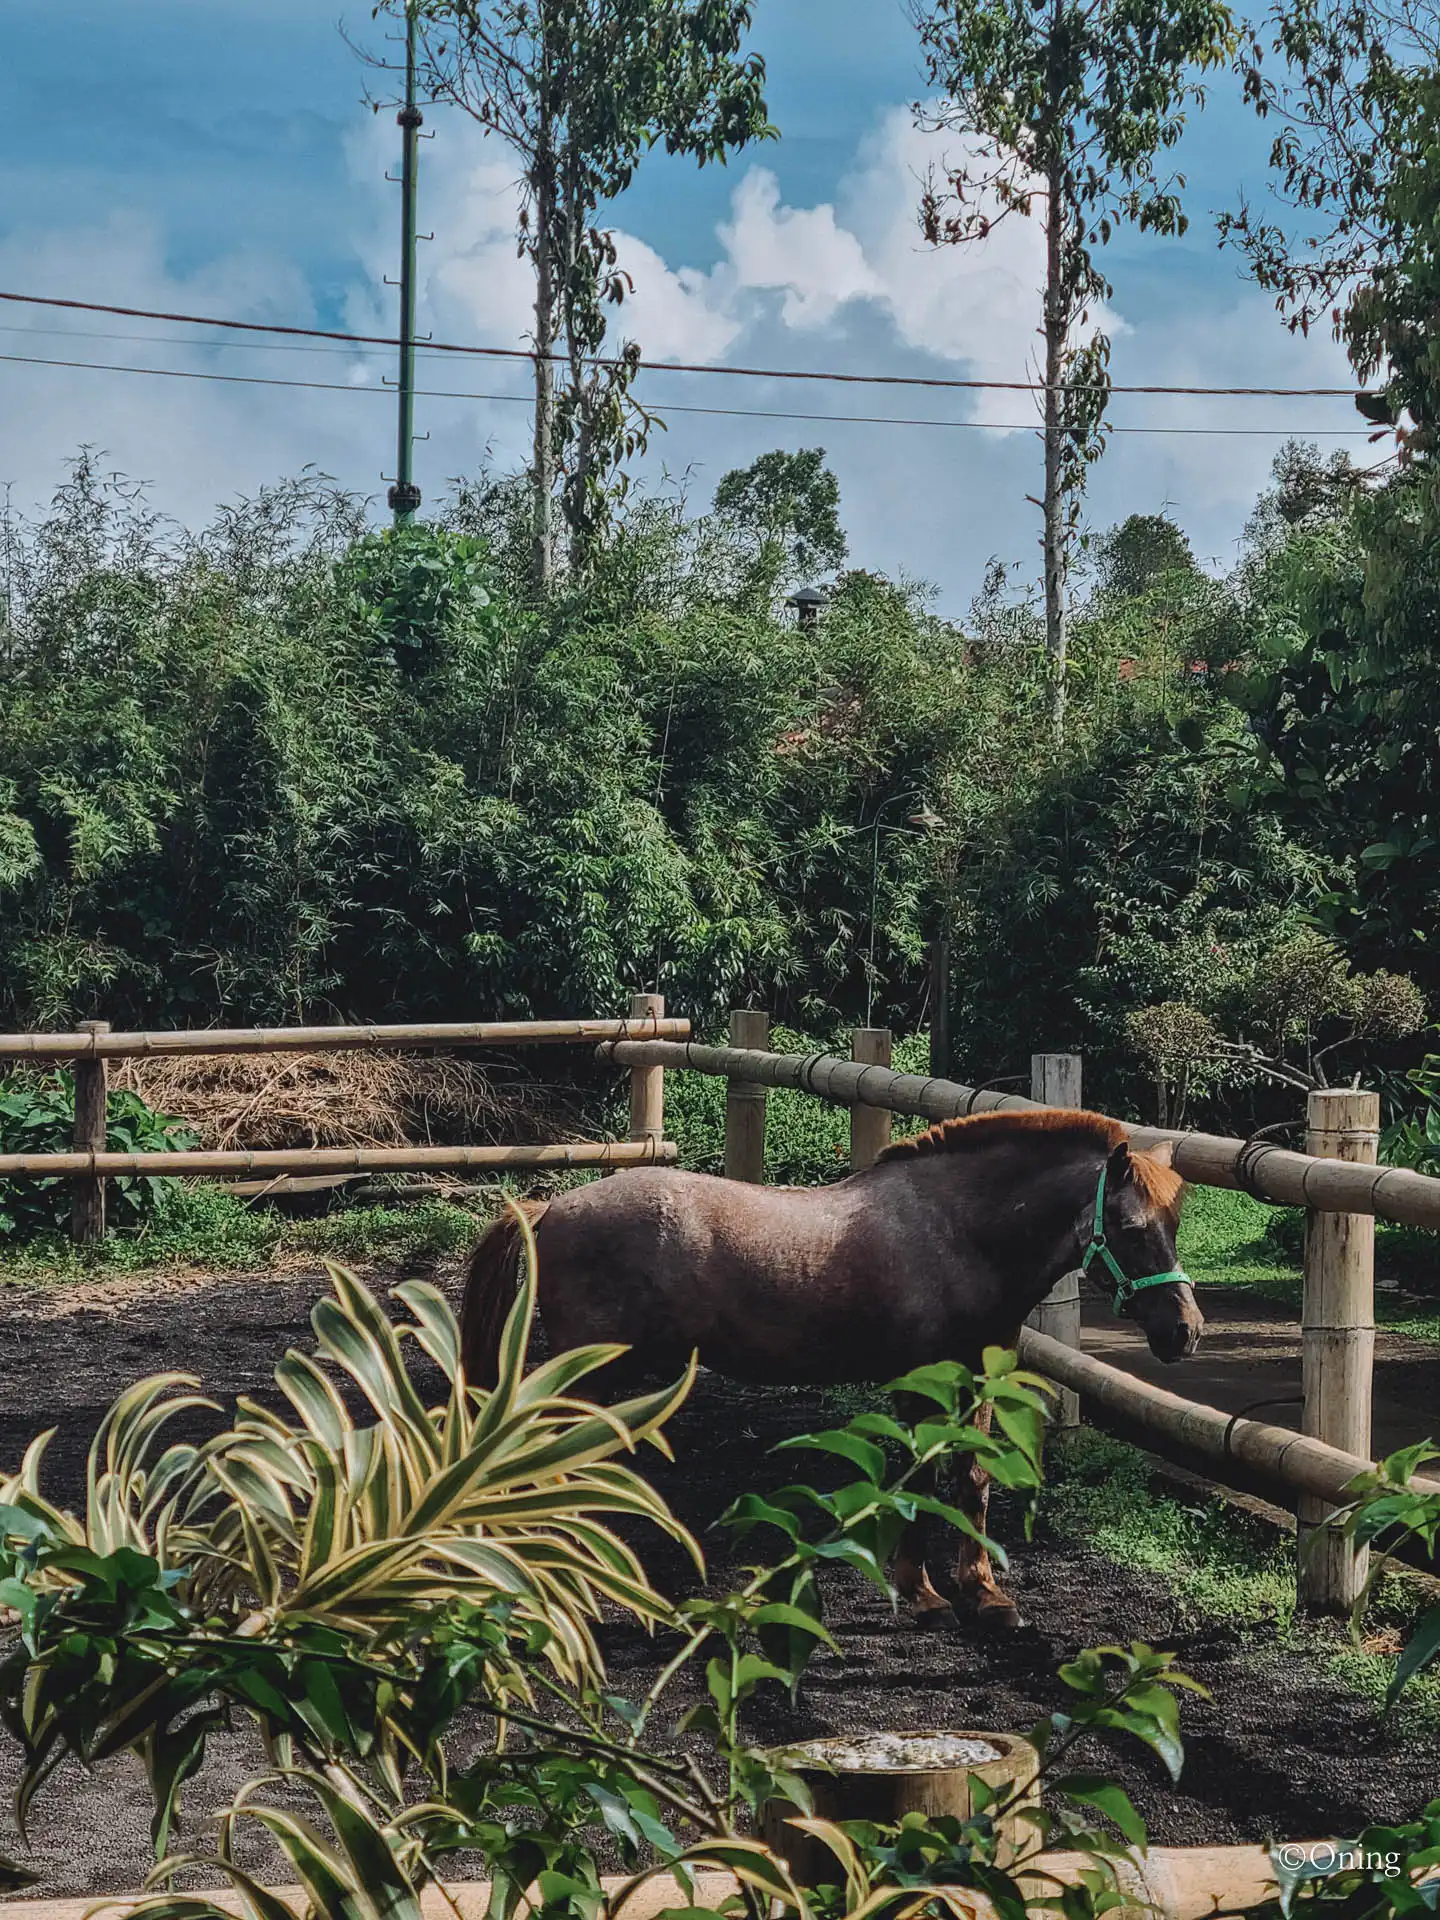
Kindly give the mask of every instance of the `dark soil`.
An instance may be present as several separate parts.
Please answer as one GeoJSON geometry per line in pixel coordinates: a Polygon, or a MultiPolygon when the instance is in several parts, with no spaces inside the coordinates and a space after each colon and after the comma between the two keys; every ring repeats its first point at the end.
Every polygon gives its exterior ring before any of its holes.
{"type": "MultiPolygon", "coordinates": [[[[870,1729],[1023,1729],[1066,1702],[1056,1666],[1084,1645],[1140,1639],[1173,1650],[1213,1696],[1183,1705],[1187,1766],[1178,1788],[1147,1755],[1121,1751],[1110,1764],[1127,1783],[1156,1844],[1196,1844],[1351,1832],[1367,1817],[1402,1816],[1440,1790],[1440,1743],[1381,1728],[1369,1706],[1339,1691],[1318,1662],[1284,1655],[1222,1621],[1198,1622],[1179,1597],[1041,1529],[1033,1544],[1018,1544],[1011,1583],[1028,1626],[1001,1641],[920,1632],[856,1575],[838,1570],[825,1592],[830,1622],[844,1653],[815,1661],[794,1708],[782,1701],[756,1713],[752,1730],[758,1743],[870,1729]]],[[[85,1450],[104,1407],[127,1381],[162,1368],[193,1372],[218,1397],[265,1390],[278,1354],[308,1337],[308,1313],[325,1284],[316,1270],[207,1280],[117,1281],[47,1293],[8,1287],[0,1349],[7,1363],[0,1384],[0,1463],[10,1469],[36,1430],[55,1425],[47,1486],[73,1504],[81,1496],[85,1450]]],[[[835,1424],[846,1416],[832,1397],[808,1390],[754,1390],[705,1376],[672,1428],[676,1464],[656,1463],[656,1478],[681,1517],[707,1541],[713,1581],[729,1579],[723,1544],[705,1531],[737,1492],[796,1478],[805,1457],[769,1453],[782,1436],[835,1424]]],[[[136,1887],[149,1864],[148,1799],[138,1765],[123,1758],[89,1780],[77,1766],[63,1767],[42,1790],[33,1813],[29,1851],[3,1843],[44,1876],[38,1892],[88,1894],[136,1887]]],[[[260,1765],[254,1745],[240,1735],[214,1740],[206,1772],[187,1800],[197,1815],[224,1802],[260,1765]]],[[[645,1690],[670,1648],[620,1624],[607,1634],[612,1683],[629,1695],[645,1690]]],[[[661,1586],[682,1592],[686,1562],[665,1542],[648,1557],[661,1586]]],[[[17,1773],[11,1752],[0,1754],[0,1784],[7,1792],[17,1773]]],[[[676,1689],[666,1724],[695,1696],[676,1689]]],[[[458,1275],[450,1264],[436,1277],[452,1292],[458,1275]]],[[[404,1277],[393,1270],[369,1276],[378,1285],[404,1277]]]]}

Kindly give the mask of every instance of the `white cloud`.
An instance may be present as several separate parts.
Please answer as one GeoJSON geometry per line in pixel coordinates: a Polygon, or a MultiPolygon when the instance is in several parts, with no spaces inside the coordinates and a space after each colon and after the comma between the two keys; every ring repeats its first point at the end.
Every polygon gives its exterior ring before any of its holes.
{"type": "MultiPolygon", "coordinates": [[[[1044,244],[1040,221],[1011,218],[976,246],[929,250],[915,222],[921,178],[945,145],[897,108],[881,116],[828,203],[789,206],[773,171],[753,167],[739,179],[709,269],[666,262],[647,241],[621,233],[619,257],[636,282],[615,323],[654,359],[806,366],[1004,380],[1033,378],[1044,244]]],[[[670,414],[650,466],[695,469],[699,499],[724,471],[778,444],[825,445],[839,475],[857,563],[936,579],[947,611],[962,612],[991,552],[1029,561],[1038,523],[1024,496],[1037,490],[1038,447],[1031,433],[994,431],[1032,418],[1033,395],[667,379],[652,397],[772,415],[816,414],[820,421],[670,414]],[[834,415],[883,415],[970,423],[929,428],[848,424],[834,415]]],[[[160,506],[197,521],[219,501],[312,463],[377,496],[392,459],[393,414],[385,397],[0,366],[0,480],[15,480],[20,500],[47,494],[80,443],[101,444],[120,468],[154,481],[160,506]]],[[[275,256],[236,252],[192,273],[173,272],[159,223],[119,210],[97,223],[12,232],[0,242],[0,283],[132,305],[306,323],[315,304],[298,266],[275,256]]],[[[423,150],[425,222],[438,236],[421,254],[421,324],[441,338],[518,348],[531,326],[529,267],[516,256],[514,162],[465,125],[423,150]]],[[[1160,320],[1140,305],[1110,316],[1116,381],[1158,384],[1345,385],[1345,359],[1330,341],[1289,337],[1257,293],[1207,277],[1192,302],[1160,320]]],[[[1091,482],[1090,513],[1097,524],[1170,502],[1202,554],[1227,557],[1279,439],[1117,435],[1091,482]]],[[[5,318],[34,332],[0,336],[0,350],[381,388],[389,357],[333,352],[66,339],[51,328],[165,335],[165,327],[21,309],[5,318]]],[[[511,399],[421,399],[420,424],[434,435],[417,460],[428,497],[491,454],[501,468],[524,461],[529,435],[524,362],[444,356],[423,361],[421,387],[511,399]]],[[[394,131],[378,122],[350,147],[355,197],[341,210],[362,267],[345,297],[349,326],[387,335],[394,325],[393,265],[399,215],[396,189],[381,185],[394,131]]],[[[1176,426],[1354,426],[1344,403],[1115,399],[1114,420],[1176,426]]]]}
{"type": "Polygon", "coordinates": [[[734,196],[733,218],[718,229],[727,253],[725,267],[715,276],[716,284],[731,288],[732,296],[748,289],[780,291],[783,296],[780,312],[785,326],[806,330],[827,326],[840,306],[856,298],[881,298],[884,290],[857,237],[839,225],[831,205],[796,210],[781,205],[779,182],[771,172],[756,167],[743,179],[734,196]]]}

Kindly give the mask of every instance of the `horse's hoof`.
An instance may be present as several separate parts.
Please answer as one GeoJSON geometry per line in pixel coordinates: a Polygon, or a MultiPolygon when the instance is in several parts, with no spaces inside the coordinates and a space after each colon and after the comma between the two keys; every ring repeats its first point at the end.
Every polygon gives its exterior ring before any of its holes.
{"type": "Polygon", "coordinates": [[[977,1624],[984,1632],[998,1634],[1018,1632],[1025,1624],[1014,1602],[981,1606],[976,1615],[977,1624]]]}
{"type": "Polygon", "coordinates": [[[963,1603],[966,1616],[985,1634],[1001,1634],[1019,1631],[1025,1625],[1013,1600],[997,1590],[982,1590],[978,1595],[964,1597],[963,1603]]]}
{"type": "Polygon", "coordinates": [[[915,1627],[924,1632],[947,1634],[958,1634],[961,1630],[960,1623],[954,1610],[949,1604],[913,1610],[912,1617],[915,1627]]]}

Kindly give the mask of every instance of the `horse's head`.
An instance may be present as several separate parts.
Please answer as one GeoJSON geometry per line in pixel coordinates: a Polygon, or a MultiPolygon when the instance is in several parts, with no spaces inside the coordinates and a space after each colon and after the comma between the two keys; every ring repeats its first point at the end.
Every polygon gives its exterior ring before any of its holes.
{"type": "Polygon", "coordinates": [[[1168,1363],[1187,1357],[1197,1346],[1204,1322],[1189,1280],[1179,1265],[1176,1247],[1181,1180],[1172,1167],[1173,1149],[1168,1141],[1147,1152],[1133,1152],[1123,1140],[1112,1149],[1078,1226],[1083,1270],[1108,1294],[1117,1313],[1134,1319],[1144,1332],[1154,1355],[1168,1363]]]}

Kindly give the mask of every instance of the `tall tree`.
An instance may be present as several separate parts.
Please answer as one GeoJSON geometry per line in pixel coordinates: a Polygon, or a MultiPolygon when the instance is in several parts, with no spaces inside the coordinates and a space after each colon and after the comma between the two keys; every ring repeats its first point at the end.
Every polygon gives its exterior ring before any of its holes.
{"type": "Polygon", "coordinates": [[[763,61],[741,52],[754,0],[382,0],[383,9],[400,15],[413,4],[421,26],[423,82],[432,97],[452,102],[510,145],[521,165],[518,242],[535,275],[532,581],[546,591],[553,578],[557,484],[574,566],[582,568],[604,524],[609,493],[622,461],[642,447],[652,420],[632,399],[640,348],[629,341],[603,362],[608,310],[634,291],[602,215],[628,187],[644,154],[657,145],[705,164],[772,132],[765,113],[763,61]]]}
{"type": "Polygon", "coordinates": [[[1275,0],[1263,24],[1250,33],[1242,63],[1246,95],[1261,118],[1277,126],[1270,156],[1276,212],[1268,217],[1247,204],[1221,217],[1221,237],[1242,252],[1256,281],[1275,294],[1277,307],[1292,329],[1303,332],[1326,316],[1342,332],[1351,301],[1370,277],[1398,259],[1389,193],[1429,76],[1440,66],[1440,11],[1433,0],[1275,0]]]}
{"type": "Polygon", "coordinates": [[[911,0],[936,103],[916,106],[919,122],[965,136],[969,150],[962,161],[945,164],[929,183],[922,204],[922,228],[933,245],[982,242],[1005,218],[1044,216],[1046,263],[1041,330],[1044,342],[1044,480],[1042,497],[1045,611],[1055,733],[1064,736],[1069,559],[1087,467],[1103,451],[1103,421],[1109,388],[1109,339],[1095,324],[1095,309],[1113,293],[1097,257],[1121,224],[1166,235],[1183,234],[1182,175],[1161,175],[1157,160],[1180,138],[1186,103],[1204,98],[1198,73],[1226,57],[1235,45],[1232,16],[1223,0],[911,0]]]}
{"type": "Polygon", "coordinates": [[[809,449],[791,453],[780,449],[761,456],[748,467],[724,473],[714,495],[714,511],[756,542],[758,567],[776,584],[816,570],[833,571],[843,564],[849,547],[839,516],[839,483],[833,471],[825,465],[824,449],[809,449]]]}
{"type": "Polygon", "coordinates": [[[1440,304],[1440,85],[1439,70],[1415,86],[1408,112],[1392,121],[1386,184],[1373,229],[1378,249],[1371,269],[1346,300],[1341,326],[1358,378],[1382,383],[1365,411],[1394,425],[1398,460],[1382,486],[1352,490],[1353,504],[1331,562],[1313,548],[1301,584],[1300,604],[1273,648],[1274,665],[1247,690],[1262,751],[1252,790],[1325,851],[1337,876],[1321,910],[1358,957],[1390,965],[1398,955],[1432,993],[1440,985],[1440,703],[1436,675],[1440,604],[1440,357],[1435,326],[1440,304]]]}

